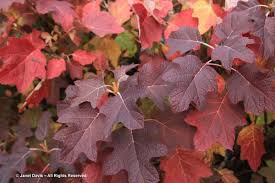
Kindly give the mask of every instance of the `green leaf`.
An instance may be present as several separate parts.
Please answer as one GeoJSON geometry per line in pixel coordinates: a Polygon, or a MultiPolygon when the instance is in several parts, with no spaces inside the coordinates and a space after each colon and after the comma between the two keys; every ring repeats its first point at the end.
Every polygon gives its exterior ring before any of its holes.
{"type": "Polygon", "coordinates": [[[135,56],[134,55],[137,51],[137,47],[135,39],[135,36],[129,32],[127,31],[125,32],[124,32],[118,35],[115,39],[115,40],[119,45],[120,46],[122,51],[126,51],[128,56],[131,57],[135,56]]]}
{"type": "MultiPolygon", "coordinates": [[[[256,124],[262,126],[263,126],[265,122],[264,115],[265,114],[261,114],[261,115],[257,117],[256,124]]],[[[269,124],[273,121],[272,114],[271,112],[267,112],[267,124],[269,124]]]]}
{"type": "Polygon", "coordinates": [[[268,183],[274,183],[275,181],[275,161],[268,160],[267,162],[266,160],[267,167],[264,167],[259,170],[259,172],[262,176],[266,177],[268,183]]]}

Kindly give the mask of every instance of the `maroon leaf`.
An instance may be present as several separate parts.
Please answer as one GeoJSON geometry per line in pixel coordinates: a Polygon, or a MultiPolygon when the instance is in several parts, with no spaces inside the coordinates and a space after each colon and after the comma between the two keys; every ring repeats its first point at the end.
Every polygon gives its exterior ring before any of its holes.
{"type": "Polygon", "coordinates": [[[24,142],[20,141],[17,141],[14,145],[12,149],[12,153],[10,154],[0,154],[0,166],[1,164],[0,171],[0,182],[3,183],[8,183],[10,178],[17,172],[22,173],[24,173],[26,165],[26,159],[31,155],[31,151],[22,144],[24,142]]]}
{"type": "Polygon", "coordinates": [[[267,59],[273,56],[274,56],[275,52],[275,18],[273,17],[267,17],[265,21],[264,30],[264,37],[263,39],[264,43],[263,47],[264,51],[264,57],[267,59]]]}
{"type": "Polygon", "coordinates": [[[171,55],[176,52],[179,51],[182,53],[184,53],[188,51],[193,49],[201,44],[202,39],[197,28],[189,27],[183,27],[178,30],[179,31],[173,32],[171,33],[169,37],[166,41],[168,46],[169,46],[169,50],[168,55],[171,55]]]}
{"type": "Polygon", "coordinates": [[[55,134],[55,139],[59,141],[63,144],[61,155],[61,159],[65,162],[72,163],[78,158],[81,153],[84,153],[91,161],[96,161],[97,157],[97,147],[96,145],[97,141],[102,141],[106,140],[111,133],[112,128],[112,124],[107,123],[103,114],[99,114],[97,110],[92,108],[89,103],[85,103],[81,105],[74,107],[70,107],[67,105],[60,105],[58,112],[58,122],[66,124],[68,126],[63,128],[55,134]]]}
{"type": "Polygon", "coordinates": [[[51,113],[49,111],[45,111],[42,115],[38,122],[36,131],[35,132],[35,137],[39,140],[41,141],[45,139],[48,134],[49,126],[51,124],[49,124],[51,116],[51,113]]]}
{"type": "Polygon", "coordinates": [[[163,73],[168,70],[175,65],[163,60],[152,60],[142,66],[139,71],[138,76],[138,82],[139,86],[144,88],[145,92],[144,96],[142,97],[146,96],[152,99],[159,108],[163,110],[164,108],[164,103],[163,103],[166,96],[168,96],[170,88],[167,84],[162,78],[163,73]]]}
{"type": "Polygon", "coordinates": [[[158,157],[163,156],[168,152],[165,146],[160,144],[154,140],[154,136],[151,135],[152,129],[146,129],[136,130],[132,131],[124,128],[117,131],[112,135],[113,142],[111,144],[112,147],[114,147],[114,151],[108,156],[104,162],[103,167],[104,174],[111,175],[117,174],[121,170],[126,170],[128,173],[128,177],[129,183],[142,183],[140,182],[149,183],[157,183],[159,180],[159,175],[157,171],[154,166],[150,163],[150,159],[154,157],[158,157]]]}
{"type": "Polygon", "coordinates": [[[120,122],[121,122],[129,129],[138,129],[143,128],[143,116],[139,111],[136,105],[133,96],[130,95],[125,92],[125,95],[123,92],[122,94],[118,93],[119,94],[115,96],[108,99],[107,103],[100,108],[100,112],[106,115],[108,124],[114,124],[120,122]]]}
{"type": "Polygon", "coordinates": [[[275,81],[275,76],[274,72],[270,71],[266,73],[262,73],[258,70],[256,66],[249,64],[241,67],[239,71],[235,73],[229,78],[228,83],[228,87],[229,97],[232,102],[235,103],[242,101],[244,102],[245,111],[249,113],[254,113],[252,114],[258,115],[265,110],[270,111],[274,111],[275,107],[275,87],[271,85],[275,81]]]}
{"type": "Polygon", "coordinates": [[[201,62],[198,57],[191,55],[186,56],[175,59],[174,63],[177,64],[177,68],[170,69],[164,73],[163,78],[165,81],[175,83],[176,85],[169,95],[171,104],[173,110],[177,112],[188,110],[190,102],[194,102],[199,109],[204,105],[205,95],[209,92],[217,90],[217,86],[216,77],[218,75],[214,69],[201,62]]]}
{"type": "Polygon", "coordinates": [[[84,102],[90,102],[93,108],[95,108],[97,104],[103,93],[105,93],[106,89],[106,85],[104,84],[103,77],[99,75],[99,76],[92,74],[91,74],[88,79],[75,81],[75,84],[77,88],[77,92],[75,98],[71,101],[71,105],[74,106],[76,106],[84,102]]]}
{"type": "Polygon", "coordinates": [[[211,56],[213,60],[221,60],[222,64],[226,69],[230,70],[232,66],[232,63],[235,58],[241,59],[241,60],[249,63],[253,63],[255,61],[255,57],[253,51],[246,47],[247,44],[250,44],[255,43],[252,40],[245,37],[239,36],[233,36],[235,37],[231,37],[228,39],[224,40],[222,44],[214,49],[211,56]]]}

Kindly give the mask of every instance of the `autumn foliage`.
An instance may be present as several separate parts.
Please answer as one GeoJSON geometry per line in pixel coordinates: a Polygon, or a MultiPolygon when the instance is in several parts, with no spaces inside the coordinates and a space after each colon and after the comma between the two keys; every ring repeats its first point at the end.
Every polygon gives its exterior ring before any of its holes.
{"type": "Polygon", "coordinates": [[[268,0],[97,0],[0,0],[0,7],[0,183],[17,182],[75,182],[98,183],[255,183],[275,183],[275,72],[275,2],[268,0]],[[30,174],[43,175],[43,177],[21,178],[17,176],[30,174]],[[55,174],[64,177],[60,178],[48,176],[55,174]]]}

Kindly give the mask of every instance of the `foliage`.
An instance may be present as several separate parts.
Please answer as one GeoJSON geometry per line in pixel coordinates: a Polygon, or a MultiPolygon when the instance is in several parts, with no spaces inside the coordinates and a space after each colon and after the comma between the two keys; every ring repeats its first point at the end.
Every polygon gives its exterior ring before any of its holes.
{"type": "Polygon", "coordinates": [[[29,0],[0,0],[0,99],[2,103],[0,110],[0,183],[7,183],[12,179],[16,182],[56,182],[58,178],[47,176],[53,173],[64,176],[61,182],[114,183],[201,183],[274,182],[275,138],[275,72],[275,3],[268,0],[187,0],[29,0]],[[33,173],[46,175],[44,177],[22,178],[16,177],[17,173],[26,174],[33,173]],[[71,177],[67,175],[81,175],[85,176],[71,177]]]}

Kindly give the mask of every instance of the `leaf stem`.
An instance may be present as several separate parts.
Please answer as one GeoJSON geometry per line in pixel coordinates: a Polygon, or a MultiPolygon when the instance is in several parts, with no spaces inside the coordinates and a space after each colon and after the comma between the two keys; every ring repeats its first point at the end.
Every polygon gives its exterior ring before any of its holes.
{"type": "Polygon", "coordinates": [[[207,43],[200,41],[197,42],[205,46],[214,50],[216,48],[207,43]]]}

